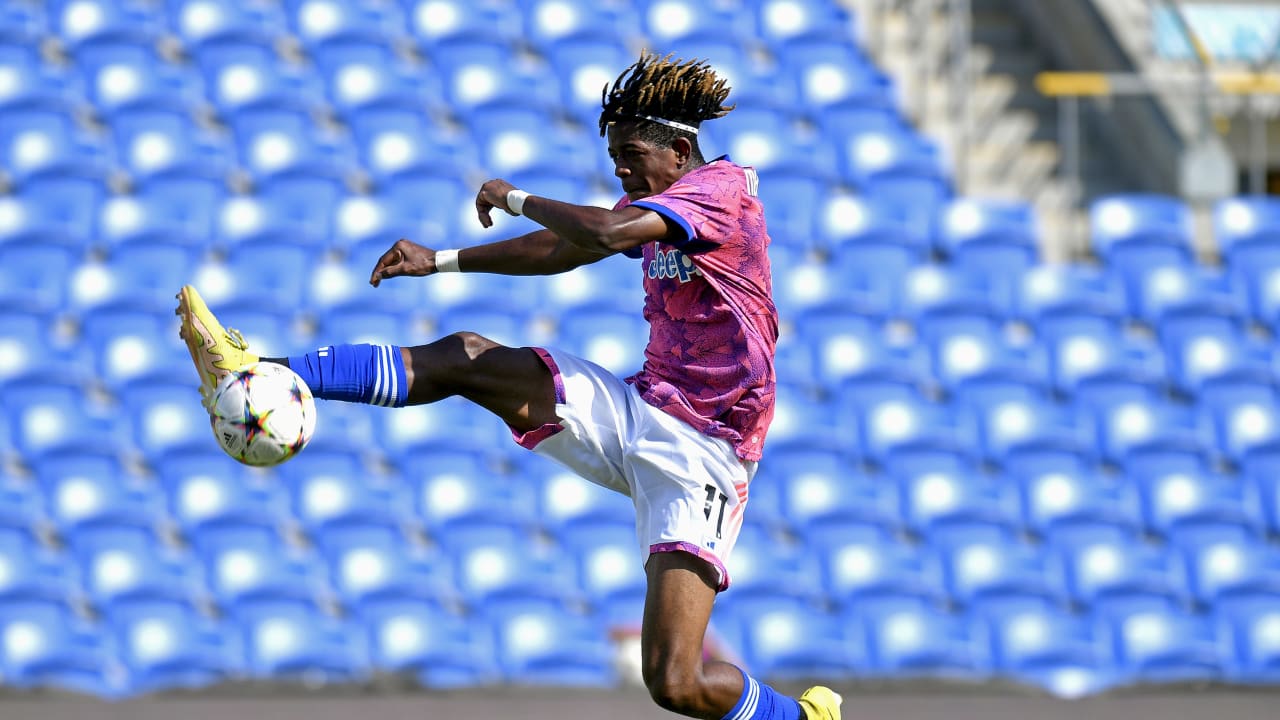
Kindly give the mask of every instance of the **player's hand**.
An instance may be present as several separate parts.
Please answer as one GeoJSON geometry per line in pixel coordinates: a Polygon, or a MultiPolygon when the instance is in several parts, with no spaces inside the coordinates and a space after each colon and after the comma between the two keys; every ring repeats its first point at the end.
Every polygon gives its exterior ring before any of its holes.
{"type": "Polygon", "coordinates": [[[400,239],[380,257],[372,271],[369,283],[376,288],[383,279],[402,276],[425,276],[436,272],[435,259],[436,251],[405,239],[400,239]]]}
{"type": "Polygon", "coordinates": [[[517,215],[507,206],[507,194],[516,187],[503,179],[492,179],[482,185],[476,197],[476,209],[481,225],[486,228],[492,227],[493,222],[489,212],[496,207],[513,216],[517,215]]]}

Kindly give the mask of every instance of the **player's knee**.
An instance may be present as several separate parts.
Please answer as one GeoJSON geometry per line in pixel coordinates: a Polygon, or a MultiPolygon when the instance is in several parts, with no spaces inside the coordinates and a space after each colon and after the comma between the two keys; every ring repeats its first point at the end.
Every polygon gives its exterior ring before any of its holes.
{"type": "Polygon", "coordinates": [[[652,669],[645,673],[645,681],[650,694],[655,703],[664,709],[679,714],[689,714],[689,711],[698,709],[701,697],[701,691],[697,681],[699,674],[681,671],[669,666],[652,669]]]}
{"type": "Polygon", "coordinates": [[[488,350],[498,347],[497,343],[477,333],[469,331],[454,332],[450,337],[458,343],[462,358],[467,362],[476,360],[488,350]]]}

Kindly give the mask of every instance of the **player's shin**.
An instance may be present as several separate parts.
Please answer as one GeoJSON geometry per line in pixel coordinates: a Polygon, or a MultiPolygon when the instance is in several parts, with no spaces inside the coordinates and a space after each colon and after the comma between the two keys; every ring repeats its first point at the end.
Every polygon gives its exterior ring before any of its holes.
{"type": "Polygon", "coordinates": [[[400,407],[406,404],[408,389],[405,367],[400,346],[360,344],[328,346],[304,355],[278,359],[268,358],[262,360],[285,363],[306,382],[316,398],[391,407],[400,407]]]}

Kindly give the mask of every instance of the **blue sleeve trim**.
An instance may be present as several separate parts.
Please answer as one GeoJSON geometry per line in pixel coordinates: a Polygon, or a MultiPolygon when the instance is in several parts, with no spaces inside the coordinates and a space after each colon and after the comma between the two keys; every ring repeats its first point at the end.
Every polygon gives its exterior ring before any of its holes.
{"type": "Polygon", "coordinates": [[[623,255],[629,258],[635,259],[639,259],[643,258],[643,247],[642,246],[621,251],[623,255]]]}
{"type": "Polygon", "coordinates": [[[676,212],[665,206],[641,200],[631,203],[631,206],[644,208],[656,212],[665,218],[677,224],[685,232],[685,238],[678,242],[668,243],[678,247],[682,246],[694,239],[696,234],[692,226],[682,217],[676,212]]]}

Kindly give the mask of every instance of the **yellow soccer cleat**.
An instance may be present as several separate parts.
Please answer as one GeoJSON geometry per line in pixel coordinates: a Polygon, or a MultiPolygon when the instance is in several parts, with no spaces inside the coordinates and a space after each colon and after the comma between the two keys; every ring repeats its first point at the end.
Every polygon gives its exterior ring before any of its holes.
{"type": "Polygon", "coordinates": [[[841,716],[840,707],[842,700],[841,696],[825,686],[813,686],[804,692],[799,698],[799,702],[807,720],[840,720],[841,716]]]}
{"type": "Polygon", "coordinates": [[[178,306],[174,313],[182,319],[179,335],[185,341],[201,380],[200,393],[204,404],[207,409],[219,381],[229,373],[244,366],[258,361],[259,357],[247,351],[247,345],[240,333],[233,329],[224,329],[192,285],[186,285],[177,294],[178,306]]]}

